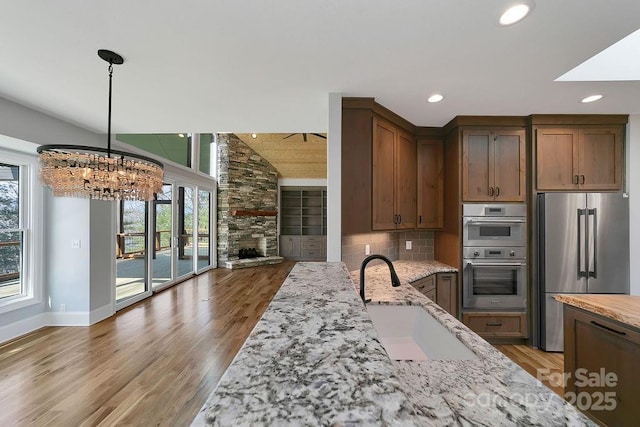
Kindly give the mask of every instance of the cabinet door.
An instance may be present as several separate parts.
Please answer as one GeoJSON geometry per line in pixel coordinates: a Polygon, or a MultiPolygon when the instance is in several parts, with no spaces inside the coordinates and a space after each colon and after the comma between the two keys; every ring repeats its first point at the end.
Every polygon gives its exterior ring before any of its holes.
{"type": "Polygon", "coordinates": [[[301,255],[301,236],[296,236],[280,235],[280,256],[287,258],[299,258],[301,255]]]}
{"type": "Polygon", "coordinates": [[[580,189],[589,190],[618,190],[622,188],[622,161],[623,153],[622,128],[585,128],[579,130],[578,164],[580,184],[580,189]]]}
{"type": "Polygon", "coordinates": [[[454,273],[437,273],[437,279],[436,286],[437,304],[455,317],[458,317],[458,298],[457,275],[454,273]]]}
{"type": "Polygon", "coordinates": [[[397,131],[394,126],[378,118],[374,118],[373,125],[373,143],[372,154],[373,160],[372,181],[372,230],[390,230],[396,228],[394,204],[395,201],[394,196],[395,191],[394,176],[394,148],[397,131]]]}
{"type": "Polygon", "coordinates": [[[606,425],[614,426],[637,425],[640,414],[640,407],[637,402],[640,391],[640,370],[637,365],[640,358],[640,332],[626,327],[602,317],[564,305],[565,373],[570,374],[565,392],[575,393],[566,396],[576,397],[575,402],[606,425]],[[576,375],[579,368],[582,376],[576,375]],[[593,381],[594,375],[599,381],[593,381]]]}
{"type": "Polygon", "coordinates": [[[395,154],[395,193],[396,213],[398,217],[397,229],[414,229],[416,225],[417,174],[416,149],[416,144],[415,139],[411,135],[399,130],[397,134],[395,154]]]}
{"type": "Polygon", "coordinates": [[[443,224],[443,141],[435,139],[420,139],[417,143],[417,212],[418,216],[417,221],[417,228],[425,228],[429,229],[442,228],[443,224]]]}
{"type": "Polygon", "coordinates": [[[494,140],[494,182],[495,200],[507,202],[525,201],[526,181],[525,171],[526,157],[525,132],[523,128],[519,130],[505,130],[495,131],[494,140]]]}
{"type": "Polygon", "coordinates": [[[491,130],[463,130],[463,154],[462,177],[462,199],[467,202],[472,201],[494,201],[493,177],[490,172],[492,168],[493,157],[491,140],[492,140],[491,130]]]}
{"type": "Polygon", "coordinates": [[[578,189],[578,152],[577,148],[578,134],[577,130],[569,128],[563,129],[537,129],[536,136],[536,178],[537,190],[573,190],[578,189]]]}

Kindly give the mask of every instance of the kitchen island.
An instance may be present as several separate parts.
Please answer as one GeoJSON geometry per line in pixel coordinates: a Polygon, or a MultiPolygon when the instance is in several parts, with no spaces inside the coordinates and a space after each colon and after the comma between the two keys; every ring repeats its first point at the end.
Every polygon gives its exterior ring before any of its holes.
{"type": "Polygon", "coordinates": [[[477,360],[390,361],[343,263],[298,263],[290,274],[194,421],[193,425],[246,425],[253,424],[276,425],[505,425],[590,425],[587,418],[467,328],[404,281],[400,287],[391,288],[388,271],[367,275],[367,294],[374,304],[420,305],[478,356],[477,360]]]}
{"type": "Polygon", "coordinates": [[[569,399],[574,400],[577,406],[606,425],[636,425],[640,416],[640,407],[637,403],[637,398],[640,394],[640,371],[636,365],[640,356],[640,296],[601,294],[573,294],[569,295],[558,295],[554,298],[564,304],[564,366],[566,386],[565,390],[569,399]]]}

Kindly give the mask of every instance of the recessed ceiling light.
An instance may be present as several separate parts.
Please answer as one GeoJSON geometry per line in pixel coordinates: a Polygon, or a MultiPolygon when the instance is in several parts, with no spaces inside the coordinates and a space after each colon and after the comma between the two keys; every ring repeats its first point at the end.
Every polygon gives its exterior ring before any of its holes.
{"type": "Polygon", "coordinates": [[[499,23],[504,26],[508,26],[520,21],[528,15],[531,9],[530,4],[519,3],[513,6],[506,10],[501,16],[499,20],[499,23]]]}
{"type": "Polygon", "coordinates": [[[427,100],[427,102],[432,103],[434,103],[442,101],[444,98],[444,96],[440,94],[432,94],[427,100]]]}
{"type": "Polygon", "coordinates": [[[257,134],[256,133],[252,133],[251,136],[254,140],[255,139],[257,138],[257,134]]]}
{"type": "Polygon", "coordinates": [[[588,96],[581,100],[582,103],[588,103],[592,102],[597,101],[603,98],[603,95],[599,94],[594,95],[588,96]]]}

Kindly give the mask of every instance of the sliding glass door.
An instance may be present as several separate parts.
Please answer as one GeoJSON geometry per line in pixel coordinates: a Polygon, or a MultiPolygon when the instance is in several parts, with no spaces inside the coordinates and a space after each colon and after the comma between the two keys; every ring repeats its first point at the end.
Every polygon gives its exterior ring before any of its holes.
{"type": "Polygon", "coordinates": [[[211,195],[210,191],[200,190],[198,192],[197,214],[198,220],[198,255],[196,268],[198,272],[210,266],[211,262],[210,245],[211,247],[211,235],[210,231],[211,225],[211,195]]]}
{"type": "Polygon", "coordinates": [[[210,267],[212,263],[211,250],[211,224],[212,192],[180,182],[167,181],[163,185],[162,190],[152,202],[122,201],[118,203],[118,232],[116,238],[116,308],[120,309],[150,295],[152,291],[158,291],[185,279],[210,267]]]}
{"type": "Polygon", "coordinates": [[[153,203],[154,233],[153,239],[154,243],[152,261],[152,284],[153,290],[157,290],[173,280],[174,276],[173,255],[172,257],[174,247],[172,238],[174,226],[173,186],[172,184],[165,183],[162,188],[162,192],[157,194],[156,199],[153,203]]]}
{"type": "Polygon", "coordinates": [[[116,308],[122,308],[151,294],[151,290],[148,283],[148,274],[147,270],[148,262],[148,203],[140,201],[126,201],[118,202],[118,232],[116,236],[116,308]]]}

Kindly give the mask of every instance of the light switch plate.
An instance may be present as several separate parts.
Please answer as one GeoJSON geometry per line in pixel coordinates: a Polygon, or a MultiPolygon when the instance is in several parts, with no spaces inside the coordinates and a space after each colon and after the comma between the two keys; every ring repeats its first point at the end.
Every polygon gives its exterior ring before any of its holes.
{"type": "Polygon", "coordinates": [[[365,255],[369,255],[370,253],[370,246],[371,245],[367,244],[365,246],[365,255]]]}
{"type": "Polygon", "coordinates": [[[412,241],[407,240],[406,243],[406,248],[407,250],[411,250],[412,248],[412,241]]]}

